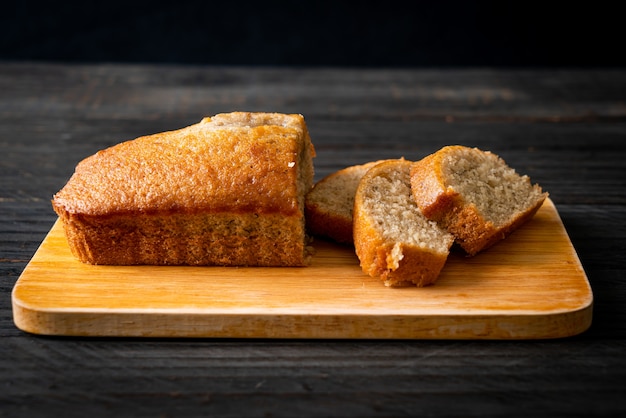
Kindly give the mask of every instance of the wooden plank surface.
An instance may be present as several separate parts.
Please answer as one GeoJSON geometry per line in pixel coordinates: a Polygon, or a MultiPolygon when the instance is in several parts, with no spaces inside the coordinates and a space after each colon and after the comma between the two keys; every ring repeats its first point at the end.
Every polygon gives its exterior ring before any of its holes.
{"type": "Polygon", "coordinates": [[[18,327],[28,332],[51,335],[102,336],[283,338],[323,338],[506,339],[567,337],[585,331],[591,324],[593,298],[589,284],[553,203],[549,199],[532,221],[500,244],[477,256],[469,258],[459,252],[453,252],[435,285],[424,288],[387,288],[378,280],[362,273],[353,249],[318,240],[314,242],[316,252],[311,265],[304,268],[159,267],[151,266],[93,266],[77,262],[69,251],[60,221],[56,223],[15,286],[13,294],[14,319],[18,327]]]}
{"type": "Polygon", "coordinates": [[[43,63],[0,63],[0,356],[0,415],[13,417],[62,416],[182,416],[297,417],[483,416],[487,417],[626,416],[626,380],[626,162],[626,72],[622,70],[520,69],[436,69],[236,68],[199,66],[103,65],[71,65],[43,63]],[[318,178],[344,166],[379,158],[418,157],[454,142],[493,150],[549,191],[593,289],[593,323],[586,332],[569,338],[542,340],[474,340],[268,339],[43,337],[23,332],[14,325],[10,292],[56,220],[49,198],[64,185],[79,160],[107,146],[148,133],[181,127],[198,121],[202,116],[236,109],[299,112],[305,116],[319,155],[314,162],[318,178]]]}

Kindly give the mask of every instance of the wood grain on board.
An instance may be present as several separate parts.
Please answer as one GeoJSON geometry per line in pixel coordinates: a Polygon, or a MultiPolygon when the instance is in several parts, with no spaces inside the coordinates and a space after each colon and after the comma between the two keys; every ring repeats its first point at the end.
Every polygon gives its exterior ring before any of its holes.
{"type": "Polygon", "coordinates": [[[549,198],[534,218],[504,241],[472,258],[454,250],[435,285],[423,288],[387,288],[378,280],[362,273],[353,249],[320,240],[314,241],[315,253],[312,265],[302,268],[118,266],[93,266],[77,262],[69,251],[60,221],[55,224],[17,282],[12,295],[15,324],[22,330],[36,334],[86,336],[285,338],[521,339],[567,337],[583,332],[591,325],[593,297],[587,278],[553,203],[549,198]]]}

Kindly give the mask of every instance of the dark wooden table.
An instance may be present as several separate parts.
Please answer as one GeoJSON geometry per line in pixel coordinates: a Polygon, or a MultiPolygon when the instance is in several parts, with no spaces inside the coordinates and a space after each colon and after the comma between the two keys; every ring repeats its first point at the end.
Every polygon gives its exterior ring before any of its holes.
{"type": "Polygon", "coordinates": [[[70,66],[55,64],[0,63],[0,416],[116,416],[122,414],[149,416],[392,416],[415,415],[444,416],[615,416],[626,413],[626,133],[626,70],[395,70],[234,68],[158,66],[70,66]],[[137,136],[181,127],[199,121],[203,116],[234,110],[295,112],[304,114],[319,155],[315,161],[318,178],[344,166],[387,157],[415,159],[451,143],[493,150],[550,192],[589,278],[595,297],[593,325],[587,332],[567,339],[523,341],[240,340],[126,339],[44,337],[25,334],[13,325],[10,291],[55,219],[49,199],[64,185],[78,161],[100,149],[137,136]]]}

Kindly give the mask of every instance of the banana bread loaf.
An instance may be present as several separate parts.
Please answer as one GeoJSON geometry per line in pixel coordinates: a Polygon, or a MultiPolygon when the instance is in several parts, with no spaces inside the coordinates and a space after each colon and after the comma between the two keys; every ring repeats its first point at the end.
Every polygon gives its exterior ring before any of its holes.
{"type": "Polygon", "coordinates": [[[305,230],[304,205],[305,194],[312,188],[314,151],[303,116],[295,114],[233,112],[204,118],[201,122],[178,130],[156,134],[121,143],[92,155],[78,164],[74,173],[67,183],[53,198],[52,206],[63,222],[70,248],[79,260],[93,264],[115,264],[261,266],[304,266],[309,258],[305,230]]]}

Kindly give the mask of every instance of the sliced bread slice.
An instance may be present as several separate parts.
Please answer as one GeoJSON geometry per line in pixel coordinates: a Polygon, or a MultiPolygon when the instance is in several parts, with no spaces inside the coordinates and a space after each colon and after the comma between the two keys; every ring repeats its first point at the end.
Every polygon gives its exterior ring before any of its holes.
{"type": "Polygon", "coordinates": [[[425,217],[417,206],[411,193],[410,178],[411,161],[402,160],[392,160],[378,163],[368,170],[359,183],[355,196],[353,219],[355,249],[363,271],[373,277],[380,277],[386,285],[392,287],[414,285],[420,287],[435,283],[447,259],[450,248],[454,240],[453,236],[425,217]]]}
{"type": "Polygon", "coordinates": [[[305,213],[307,232],[312,235],[329,238],[339,243],[353,245],[353,210],[355,193],[359,182],[364,174],[379,161],[375,161],[359,165],[350,166],[332,173],[317,182],[307,195],[305,203],[305,213]]]}
{"type": "Polygon", "coordinates": [[[498,156],[488,151],[457,145],[447,146],[415,163],[411,166],[411,188],[417,204],[425,216],[437,222],[455,236],[457,243],[470,255],[474,255],[503,239],[533,216],[549,194],[542,191],[541,186],[531,184],[529,177],[520,175],[498,156]]]}

